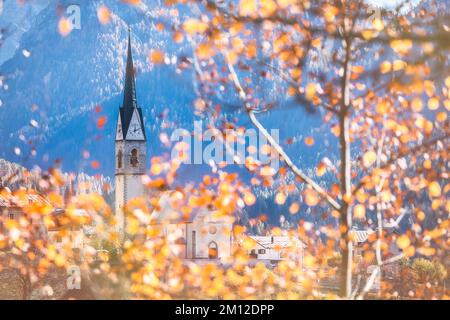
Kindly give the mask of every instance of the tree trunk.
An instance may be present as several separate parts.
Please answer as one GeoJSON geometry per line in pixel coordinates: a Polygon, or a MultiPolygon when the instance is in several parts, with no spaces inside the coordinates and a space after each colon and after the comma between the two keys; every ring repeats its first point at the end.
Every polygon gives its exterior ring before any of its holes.
{"type": "Polygon", "coordinates": [[[351,47],[351,43],[350,38],[346,37],[345,46],[346,54],[344,64],[344,71],[341,82],[341,101],[340,110],[338,115],[340,132],[339,134],[340,154],[341,163],[340,168],[340,186],[342,201],[340,211],[340,227],[341,241],[340,245],[342,252],[341,278],[340,293],[341,297],[346,298],[350,298],[352,293],[352,274],[353,252],[353,244],[352,239],[348,236],[352,226],[352,215],[350,203],[351,199],[351,164],[350,141],[350,124],[349,113],[350,101],[351,47]]]}
{"type": "Polygon", "coordinates": [[[21,280],[22,284],[22,300],[29,300],[31,296],[31,283],[30,278],[28,273],[25,275],[20,274],[20,272],[19,271],[19,276],[21,280]]]}

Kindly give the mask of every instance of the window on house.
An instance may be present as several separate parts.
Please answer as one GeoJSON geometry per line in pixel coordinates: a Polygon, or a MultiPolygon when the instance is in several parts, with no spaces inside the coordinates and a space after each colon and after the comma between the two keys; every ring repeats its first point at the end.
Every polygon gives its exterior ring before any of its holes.
{"type": "Polygon", "coordinates": [[[265,254],[266,252],[266,250],[264,249],[259,249],[258,252],[258,254],[265,254]]]}
{"type": "Polygon", "coordinates": [[[10,220],[14,219],[15,216],[14,213],[9,213],[9,219],[12,219],[10,220]]]}
{"type": "Polygon", "coordinates": [[[138,156],[138,150],[136,149],[132,149],[131,152],[130,163],[132,167],[137,167],[138,163],[139,163],[138,156]]]}
{"type": "Polygon", "coordinates": [[[196,231],[192,231],[192,258],[195,259],[196,257],[196,231]]]}

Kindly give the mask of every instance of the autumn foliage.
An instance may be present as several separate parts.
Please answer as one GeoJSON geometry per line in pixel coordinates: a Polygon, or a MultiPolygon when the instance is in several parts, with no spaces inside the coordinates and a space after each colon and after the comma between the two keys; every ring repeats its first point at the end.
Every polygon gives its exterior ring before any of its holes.
{"type": "MultiPolygon", "coordinates": [[[[182,60],[183,70],[194,74],[197,92],[191,111],[208,120],[208,125],[218,129],[218,138],[224,138],[225,129],[240,126],[226,114],[227,107],[240,112],[262,133],[266,132],[261,118],[284,106],[280,101],[289,100],[297,107],[285,111],[319,114],[331,140],[338,146],[338,153],[319,160],[312,172],[289,157],[287,146],[295,142],[271,142],[262,148],[280,157],[284,166],[277,170],[249,159],[242,164],[253,176],[247,184],[235,173],[228,173],[221,167],[207,175],[196,185],[183,185],[176,180],[182,160],[155,157],[144,181],[149,197],[134,200],[126,206],[127,228],[125,236],[115,232],[115,215],[101,196],[94,194],[74,196],[66,201],[50,188],[45,194],[46,203],[26,206],[20,220],[3,221],[4,232],[0,234],[1,268],[17,268],[30,286],[41,283],[51,268],[63,270],[74,263],[81,267],[84,282],[99,297],[158,299],[185,298],[240,299],[353,299],[371,297],[394,299],[401,298],[448,299],[449,293],[445,286],[448,275],[450,191],[448,180],[448,154],[450,97],[448,13],[439,11],[439,1],[426,1],[426,5],[409,10],[401,5],[392,12],[381,10],[381,15],[371,16],[368,5],[362,1],[291,1],[287,0],[183,1],[169,0],[164,3],[174,13],[182,9],[190,13],[175,24],[169,16],[159,30],[172,32],[174,43],[190,48],[189,56],[182,60]],[[302,204],[320,210],[317,224],[301,220],[287,230],[273,226],[271,234],[287,234],[305,241],[306,249],[302,264],[286,259],[273,268],[260,263],[252,263],[248,253],[247,227],[239,223],[238,211],[251,206],[258,200],[251,187],[259,185],[276,188],[274,203],[282,206],[291,198],[288,213],[292,216],[298,215],[302,204]],[[161,193],[168,191],[175,197],[173,211],[184,217],[199,208],[208,208],[214,215],[230,217],[236,222],[230,232],[236,240],[232,257],[221,264],[192,262],[179,258],[173,240],[152,224],[152,213],[159,209],[161,193]],[[83,260],[73,248],[70,230],[81,229],[88,225],[95,227],[95,239],[87,241],[83,260]],[[32,220],[48,229],[57,228],[58,237],[68,239],[58,248],[33,228],[32,220]],[[357,230],[371,230],[363,241],[359,240],[357,230]],[[408,288],[401,287],[397,279],[408,279],[408,288]],[[412,264],[400,264],[404,258],[415,259],[412,264]],[[65,208],[60,216],[53,215],[56,208],[65,208]],[[269,96],[265,92],[274,86],[276,94],[269,96]],[[377,290],[374,279],[381,279],[377,290]],[[106,254],[97,255],[107,247],[106,254]]],[[[148,62],[157,67],[165,64],[165,54],[161,48],[148,52],[148,62]]],[[[306,136],[296,146],[306,152],[321,139],[317,136],[306,136]]],[[[110,10],[102,5],[97,12],[101,24],[110,24],[110,10]]],[[[61,20],[57,28],[63,37],[70,33],[66,21],[61,20]]],[[[53,187],[61,183],[56,170],[51,178],[53,187]]],[[[251,222],[257,224],[266,219],[262,213],[251,222]]],[[[96,120],[100,129],[106,125],[106,118],[96,120]]],[[[98,169],[102,164],[97,161],[91,166],[98,169]]],[[[133,6],[141,1],[124,1],[133,6]]]]}

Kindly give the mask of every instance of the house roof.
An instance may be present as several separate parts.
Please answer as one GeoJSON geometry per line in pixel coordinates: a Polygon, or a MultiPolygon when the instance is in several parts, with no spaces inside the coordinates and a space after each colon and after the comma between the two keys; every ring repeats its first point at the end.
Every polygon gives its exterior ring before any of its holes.
{"type": "Polygon", "coordinates": [[[2,192],[0,195],[0,207],[7,208],[22,208],[27,206],[31,204],[37,204],[48,205],[50,204],[45,198],[38,194],[32,193],[14,194],[10,192],[2,192]]]}
{"type": "Polygon", "coordinates": [[[353,233],[355,237],[355,242],[358,243],[362,243],[366,242],[370,234],[372,234],[374,231],[370,229],[366,229],[368,230],[353,230],[353,233]]]}

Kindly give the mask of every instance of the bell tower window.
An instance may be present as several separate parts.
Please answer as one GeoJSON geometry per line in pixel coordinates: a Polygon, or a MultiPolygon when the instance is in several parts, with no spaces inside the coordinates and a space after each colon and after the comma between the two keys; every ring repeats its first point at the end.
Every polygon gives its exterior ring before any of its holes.
{"type": "Polygon", "coordinates": [[[130,163],[132,167],[137,167],[139,163],[138,156],[138,150],[134,148],[134,149],[131,150],[131,152],[130,163]]]}
{"type": "Polygon", "coordinates": [[[123,155],[122,150],[119,150],[117,156],[117,166],[119,169],[122,168],[122,163],[123,155]]]}

